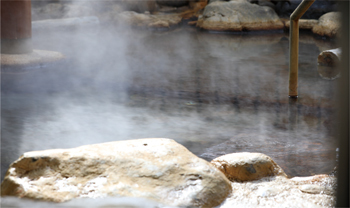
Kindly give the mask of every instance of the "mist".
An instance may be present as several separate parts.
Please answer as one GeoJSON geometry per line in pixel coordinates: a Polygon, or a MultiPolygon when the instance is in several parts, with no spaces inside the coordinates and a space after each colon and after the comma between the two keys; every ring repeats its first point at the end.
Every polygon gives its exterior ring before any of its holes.
{"type": "MultiPolygon", "coordinates": [[[[195,154],[208,160],[224,154],[240,151],[263,152],[274,158],[291,175],[306,175],[329,172],[333,169],[335,162],[324,163],[323,158],[334,159],[336,147],[330,122],[334,112],[332,108],[335,83],[321,78],[317,71],[317,56],[323,48],[331,48],[336,44],[308,35],[301,36],[300,57],[300,90],[302,95],[296,105],[290,105],[287,94],[288,66],[288,35],[282,32],[277,32],[270,34],[244,34],[200,32],[189,26],[178,27],[163,31],[134,28],[122,23],[107,26],[102,23],[91,27],[75,28],[50,28],[33,31],[33,49],[59,51],[65,55],[65,60],[20,73],[3,75],[3,79],[11,80],[3,83],[2,108],[2,179],[9,164],[18,158],[23,152],[56,148],[71,148],[88,144],[142,138],[171,138],[184,145],[195,154]],[[301,155],[305,158],[311,156],[316,158],[321,151],[325,156],[313,161],[302,161],[301,155]],[[297,161],[301,167],[289,167],[297,161]]],[[[65,17],[71,17],[71,13],[66,9],[65,17]]],[[[99,2],[101,9],[105,8],[104,2],[99,2]]],[[[96,3],[84,6],[96,6],[96,3]]]]}

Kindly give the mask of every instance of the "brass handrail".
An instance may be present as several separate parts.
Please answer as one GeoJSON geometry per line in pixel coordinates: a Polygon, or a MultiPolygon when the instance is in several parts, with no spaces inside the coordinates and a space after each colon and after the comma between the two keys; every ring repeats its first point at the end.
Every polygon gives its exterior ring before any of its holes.
{"type": "Polygon", "coordinates": [[[289,49],[290,53],[289,72],[289,97],[296,98],[298,95],[298,65],[299,43],[299,20],[301,17],[308,9],[314,2],[316,0],[303,0],[291,15],[290,18],[290,40],[289,49]]]}

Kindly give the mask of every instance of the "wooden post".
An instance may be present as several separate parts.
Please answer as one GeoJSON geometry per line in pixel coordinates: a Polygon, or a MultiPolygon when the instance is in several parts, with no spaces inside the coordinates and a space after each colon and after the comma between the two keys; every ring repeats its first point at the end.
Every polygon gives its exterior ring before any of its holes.
{"type": "Polygon", "coordinates": [[[19,54],[28,53],[32,52],[32,43],[31,38],[32,34],[31,21],[31,0],[1,0],[1,53],[12,54],[19,54]]]}

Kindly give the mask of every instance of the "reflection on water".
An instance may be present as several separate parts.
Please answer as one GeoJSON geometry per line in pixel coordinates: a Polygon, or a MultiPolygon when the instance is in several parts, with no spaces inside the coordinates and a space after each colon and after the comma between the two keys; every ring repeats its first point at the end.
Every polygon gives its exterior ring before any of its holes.
{"type": "Polygon", "coordinates": [[[55,50],[63,52],[68,58],[64,63],[30,71],[23,69],[14,73],[8,69],[3,69],[2,79],[1,154],[2,179],[9,164],[19,157],[23,152],[53,148],[70,148],[86,144],[151,137],[162,137],[174,139],[202,158],[209,160],[227,153],[248,151],[265,153],[270,156],[291,176],[301,176],[332,172],[335,165],[336,146],[333,125],[335,82],[320,78],[317,69],[317,57],[321,50],[332,48],[334,44],[309,35],[301,36],[300,53],[299,89],[300,97],[293,103],[287,98],[288,62],[288,35],[281,33],[266,35],[257,34],[253,35],[215,34],[195,32],[188,28],[180,28],[176,31],[160,33],[148,31],[101,31],[90,33],[75,31],[74,33],[36,34],[34,42],[39,49],[55,50]]]}

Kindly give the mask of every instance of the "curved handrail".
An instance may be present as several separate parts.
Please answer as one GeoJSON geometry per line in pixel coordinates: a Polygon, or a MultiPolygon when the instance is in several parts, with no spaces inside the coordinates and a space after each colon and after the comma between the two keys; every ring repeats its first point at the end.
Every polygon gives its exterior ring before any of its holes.
{"type": "Polygon", "coordinates": [[[290,58],[289,67],[289,97],[296,98],[298,95],[298,64],[299,42],[299,20],[301,17],[308,9],[314,2],[316,0],[303,0],[291,15],[290,18],[290,42],[289,46],[290,55],[289,53],[290,58]]]}

